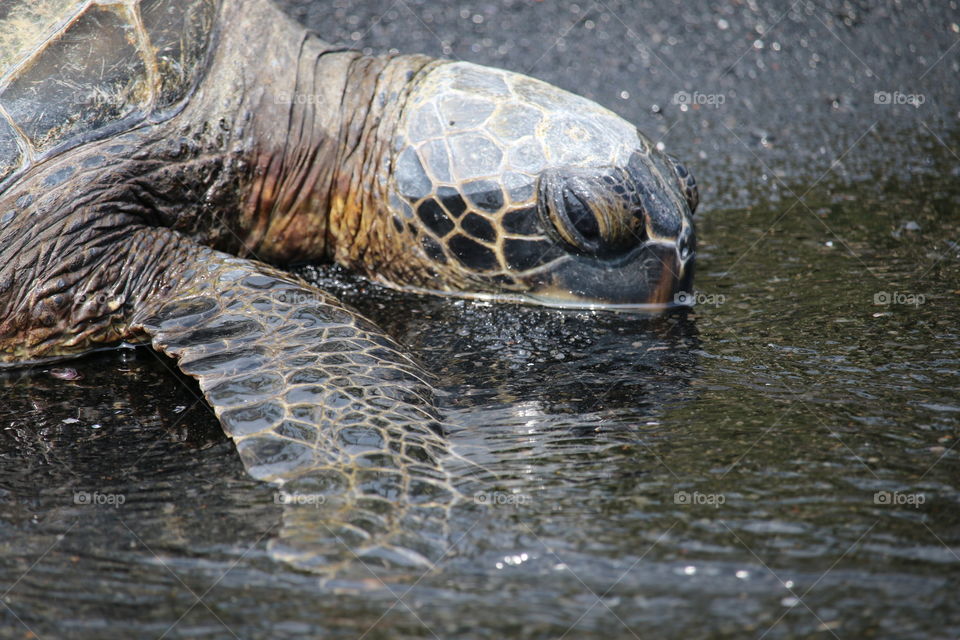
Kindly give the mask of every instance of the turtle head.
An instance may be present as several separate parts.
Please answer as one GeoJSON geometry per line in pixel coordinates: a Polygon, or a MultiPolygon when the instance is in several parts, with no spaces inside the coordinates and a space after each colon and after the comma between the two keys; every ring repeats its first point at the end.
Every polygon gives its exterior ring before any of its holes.
{"type": "Polygon", "coordinates": [[[625,120],[592,102],[526,76],[457,61],[438,66],[421,76],[406,101],[393,140],[386,201],[393,224],[415,255],[409,258],[425,266],[426,278],[413,284],[418,288],[481,297],[498,297],[562,306],[659,305],[674,303],[675,294],[691,286],[695,245],[692,217],[698,198],[695,180],[683,166],[662,152],[625,120]]]}

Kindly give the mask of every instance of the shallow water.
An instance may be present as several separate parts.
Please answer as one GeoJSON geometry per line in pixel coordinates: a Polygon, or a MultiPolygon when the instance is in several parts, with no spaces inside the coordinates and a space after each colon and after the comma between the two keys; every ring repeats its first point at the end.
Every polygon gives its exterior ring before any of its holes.
{"type": "MultiPolygon", "coordinates": [[[[325,36],[341,40],[388,9],[397,12],[352,43],[430,51],[449,39],[453,55],[524,71],[583,12],[595,23],[589,40],[584,21],[532,71],[553,82],[577,84],[562,69],[613,58],[629,24],[651,48],[640,60],[652,97],[624,102],[621,112],[668,137],[672,152],[690,160],[702,184],[696,310],[655,317],[500,306],[396,294],[330,270],[309,273],[366,312],[435,373],[452,443],[498,475],[476,498],[481,503],[456,513],[452,551],[427,575],[397,571],[380,582],[328,584],[270,559],[266,548],[282,517],[271,488],[249,479],[194,384],[146,348],[98,353],[51,368],[4,374],[0,385],[0,637],[331,638],[642,638],[957,637],[960,633],[960,472],[960,190],[955,125],[957,48],[919,85],[908,84],[950,47],[950,19],[923,5],[913,13],[839,3],[776,22],[780,10],[747,3],[723,10],[668,3],[580,7],[516,3],[423,13],[414,3],[373,8],[356,22],[343,10],[325,36]],[[858,75],[864,65],[876,69],[886,88],[927,86],[927,111],[862,105],[876,85],[858,75]],[[726,108],[652,116],[649,103],[666,105],[673,90],[697,87],[725,92],[726,108]],[[778,30],[756,51],[724,73],[757,25],[778,30]],[[649,52],[668,58],[687,84],[679,84],[649,52]],[[798,83],[806,89],[790,102],[776,98],[798,83]],[[467,27],[452,38],[446,29],[459,18],[467,27]],[[773,59],[773,39],[782,44],[782,59],[773,59]],[[722,19],[729,28],[702,33],[722,19]]],[[[584,78],[582,90],[614,105],[637,70],[615,65],[584,78]]],[[[320,29],[327,5],[315,2],[305,21],[320,29]]]]}
{"type": "Polygon", "coordinates": [[[270,489],[249,479],[193,385],[146,349],[102,353],[68,363],[81,377],[66,381],[44,369],[4,378],[0,536],[4,634],[83,637],[170,637],[442,637],[801,637],[805,636],[935,638],[960,634],[957,436],[960,413],[960,271],[954,239],[960,226],[960,190],[931,181],[908,190],[831,188],[806,200],[813,212],[786,216],[764,236],[783,206],[712,212],[701,224],[702,253],[696,311],[649,318],[621,314],[565,312],[399,295],[333,274],[347,298],[363,307],[437,374],[452,441],[500,476],[480,497],[492,506],[461,512],[452,529],[462,536],[432,574],[387,576],[388,590],[370,578],[367,591],[338,590],[272,561],[264,549],[281,516],[270,489]],[[76,491],[123,496],[124,504],[75,505],[76,491]],[[843,229],[841,243],[827,228],[843,229]]]}

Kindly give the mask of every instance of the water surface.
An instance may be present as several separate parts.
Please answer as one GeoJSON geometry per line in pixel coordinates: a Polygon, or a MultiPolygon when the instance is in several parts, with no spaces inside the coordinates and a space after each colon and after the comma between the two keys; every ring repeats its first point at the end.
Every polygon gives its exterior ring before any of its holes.
{"type": "Polygon", "coordinates": [[[603,4],[503,3],[461,8],[316,2],[293,13],[331,39],[362,46],[442,53],[525,71],[592,95],[644,126],[693,167],[702,184],[696,309],[652,318],[626,314],[573,312],[400,295],[329,270],[308,273],[366,312],[434,372],[453,443],[499,477],[454,517],[451,552],[428,574],[400,570],[359,583],[329,584],[270,559],[266,547],[282,518],[272,488],[250,480],[193,383],[148,349],[102,352],[51,368],[4,374],[0,388],[0,637],[289,638],[725,638],[943,638],[960,636],[960,513],[958,501],[960,414],[960,141],[956,133],[956,8],[796,4],[788,14],[767,5],[603,4]],[[723,93],[723,108],[681,111],[669,98],[678,90],[723,93]],[[924,91],[923,108],[874,104],[874,90],[924,91]]]}

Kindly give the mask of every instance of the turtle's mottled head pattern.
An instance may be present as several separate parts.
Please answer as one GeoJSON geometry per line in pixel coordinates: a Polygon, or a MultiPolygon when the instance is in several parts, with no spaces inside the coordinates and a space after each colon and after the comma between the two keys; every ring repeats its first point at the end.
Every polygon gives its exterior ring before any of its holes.
{"type": "Polygon", "coordinates": [[[430,274],[423,282],[411,283],[422,289],[510,298],[564,306],[660,304],[673,302],[675,292],[688,287],[693,272],[694,240],[692,217],[698,198],[694,177],[681,165],[657,149],[630,124],[595,103],[526,76],[457,61],[437,66],[421,77],[408,98],[393,138],[389,175],[385,181],[391,223],[430,274]]]}

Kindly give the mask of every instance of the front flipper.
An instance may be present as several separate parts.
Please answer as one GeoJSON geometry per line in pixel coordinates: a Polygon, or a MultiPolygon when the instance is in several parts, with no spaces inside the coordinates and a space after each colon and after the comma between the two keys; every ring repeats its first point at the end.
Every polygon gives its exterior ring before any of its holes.
{"type": "Polygon", "coordinates": [[[460,495],[445,464],[452,458],[432,403],[432,390],[421,369],[371,323],[321,291],[284,272],[260,263],[196,247],[178,278],[136,311],[130,328],[148,333],[155,348],[176,359],[182,371],[196,378],[252,477],[279,484],[278,501],[284,504],[284,529],[271,543],[271,553],[304,569],[328,572],[350,563],[428,566],[445,552],[448,511],[460,495]]]}

